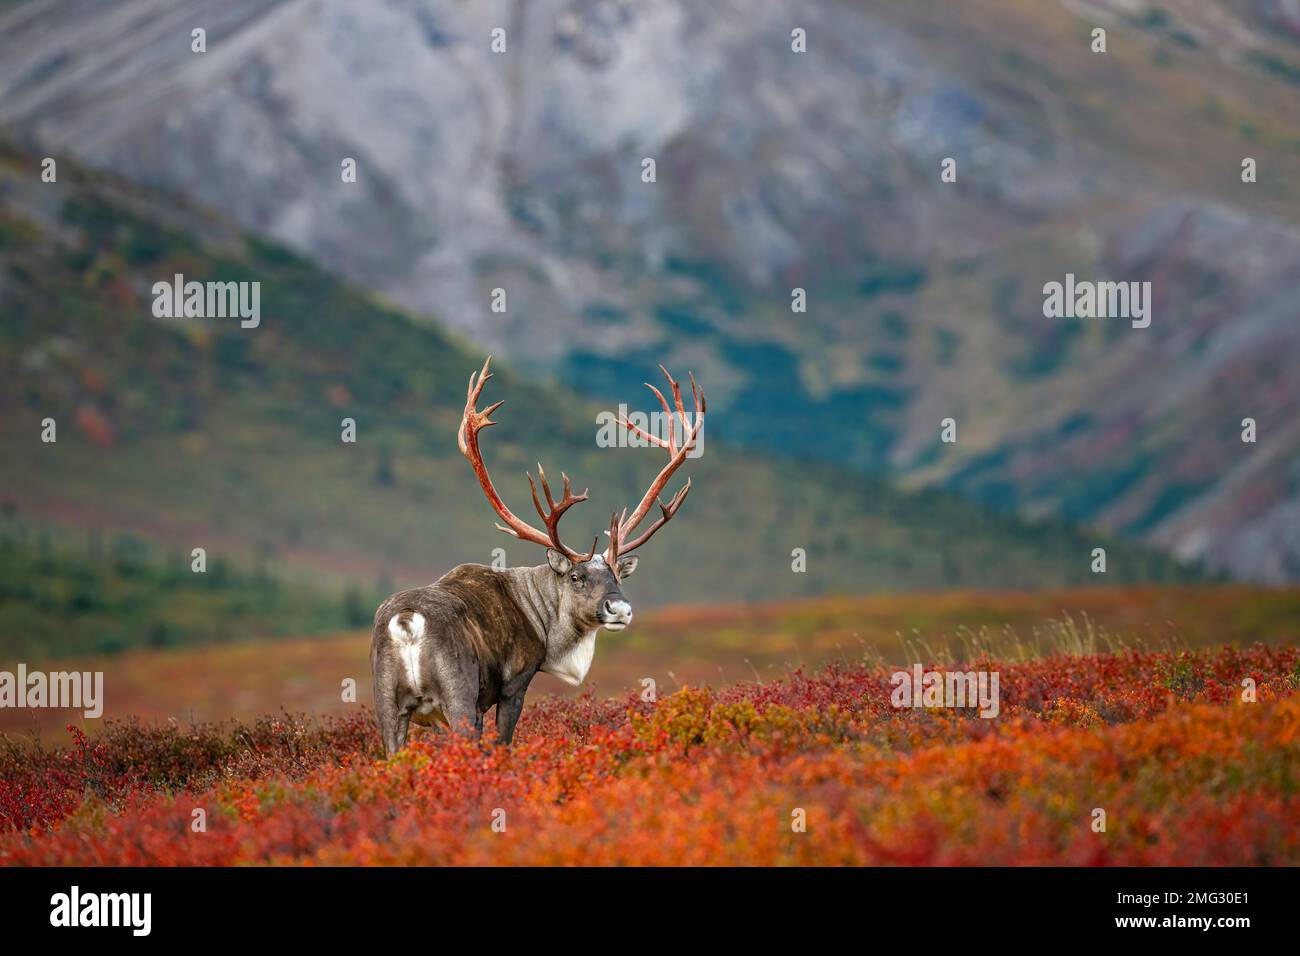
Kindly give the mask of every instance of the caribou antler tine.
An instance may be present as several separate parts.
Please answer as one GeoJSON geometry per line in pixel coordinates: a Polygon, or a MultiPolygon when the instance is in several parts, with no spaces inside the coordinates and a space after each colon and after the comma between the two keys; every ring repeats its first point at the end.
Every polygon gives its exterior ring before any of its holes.
{"type": "MultiPolygon", "coordinates": [[[[668,440],[653,438],[651,443],[668,450],[669,460],[652,482],[642,499],[629,515],[625,507],[619,519],[607,553],[613,560],[643,544],[676,514],[691,487],[690,480],[665,505],[659,496],[669,480],[691,452],[695,450],[702,430],[705,407],[704,394],[693,373],[689,372],[696,420],[691,424],[685,408],[680,385],[664,366],[660,365],[673,397],[672,408],[660,390],[647,383],[648,387],[658,398],[668,420],[668,440]],[[656,503],[662,515],[647,529],[635,538],[630,537],[656,503]],[[682,428],[681,440],[677,440],[675,420],[680,420],[682,428]]],[[[627,422],[629,430],[645,435],[641,430],[627,422]]]]}
{"type": "Polygon", "coordinates": [[[467,393],[467,397],[472,405],[476,403],[479,396],[488,379],[492,378],[492,374],[489,370],[491,355],[489,355],[480,371],[471,374],[467,393]]]}
{"type": "Polygon", "coordinates": [[[479,371],[471,374],[467,391],[467,400],[458,431],[458,446],[472,466],[488,501],[505,524],[496,524],[497,529],[523,540],[553,548],[571,559],[590,560],[591,554],[584,558],[563,544],[558,533],[558,521],[572,505],[587,499],[586,491],[580,496],[572,495],[569,477],[563,473],[563,493],[560,502],[554,500],[540,462],[538,472],[547,503],[545,509],[538,496],[536,485],[531,475],[527,475],[534,505],[545,526],[545,531],[535,528],[512,513],[495,489],[482,458],[477,438],[480,431],[496,423],[489,418],[505,401],[499,401],[480,412],[476,406],[485,384],[492,376],[489,355],[479,371]]]}
{"type": "Polygon", "coordinates": [[[649,383],[644,383],[654,394],[661,404],[667,421],[667,426],[668,432],[666,445],[661,446],[668,448],[670,455],[676,453],[676,448],[673,415],[668,403],[661,391],[653,385],[649,383]]]}

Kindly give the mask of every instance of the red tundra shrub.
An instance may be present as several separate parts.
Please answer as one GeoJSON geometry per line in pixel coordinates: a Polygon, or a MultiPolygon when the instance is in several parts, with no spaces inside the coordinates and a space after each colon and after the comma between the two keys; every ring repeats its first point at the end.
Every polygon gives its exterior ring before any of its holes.
{"type": "Polygon", "coordinates": [[[656,701],[547,698],[526,710],[512,748],[453,736],[426,731],[394,758],[384,759],[368,715],[320,724],[289,716],[187,730],[120,724],[59,750],[9,744],[0,755],[0,862],[4,864],[882,864],[1294,864],[1300,861],[1300,652],[1258,647],[1178,655],[1138,652],[1092,657],[1052,657],[1016,664],[982,661],[959,668],[999,672],[1000,713],[985,719],[973,708],[893,707],[889,671],[840,666],[767,684],[685,689],[656,701]]]}

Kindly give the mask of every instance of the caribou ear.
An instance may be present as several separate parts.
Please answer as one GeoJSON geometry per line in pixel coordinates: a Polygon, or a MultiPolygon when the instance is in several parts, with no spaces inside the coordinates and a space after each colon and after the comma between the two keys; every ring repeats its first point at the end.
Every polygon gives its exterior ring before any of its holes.
{"type": "Polygon", "coordinates": [[[618,559],[618,575],[620,579],[629,577],[634,573],[639,561],[639,557],[631,554],[630,556],[622,557],[618,559]]]}
{"type": "Polygon", "coordinates": [[[557,574],[566,574],[572,567],[572,562],[565,556],[559,552],[553,549],[547,549],[547,557],[548,563],[553,571],[557,574]]]}

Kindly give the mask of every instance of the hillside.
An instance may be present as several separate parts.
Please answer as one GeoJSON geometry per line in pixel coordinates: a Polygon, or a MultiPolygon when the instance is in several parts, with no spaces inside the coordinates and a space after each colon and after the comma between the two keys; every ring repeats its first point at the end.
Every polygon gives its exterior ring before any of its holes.
{"type": "MultiPolygon", "coordinates": [[[[335,279],[280,247],[243,236],[218,219],[174,201],[165,205],[110,179],[63,166],[58,185],[40,184],[33,155],[7,149],[0,156],[0,312],[0,443],[5,521],[56,528],[62,550],[88,553],[88,531],[131,532],[166,554],[189,556],[192,549],[297,586],[369,596],[432,580],[455,563],[490,560],[504,546],[511,563],[537,563],[541,554],[494,531],[491,513],[454,441],[469,372],[482,362],[477,351],[335,279]],[[191,279],[261,282],[262,320],[258,328],[242,329],[238,319],[162,319],[152,316],[152,284],[177,272],[191,279]],[[341,442],[342,419],[357,421],[357,442],[341,442]],[[44,418],[57,422],[57,442],[40,441],[44,418]]],[[[703,457],[686,464],[695,488],[680,517],[650,547],[630,594],[639,604],[730,600],[952,585],[1016,587],[1186,579],[1196,575],[1151,551],[1083,532],[1056,521],[1026,522],[991,512],[941,492],[906,493],[832,466],[772,461],[709,437],[703,457]],[[1106,578],[1090,573],[1090,550],[1101,542],[1109,548],[1106,578]],[[807,550],[808,572],[791,571],[794,548],[807,550]]],[[[538,460],[592,488],[592,501],[565,518],[574,541],[596,533],[609,510],[639,494],[659,467],[659,452],[596,446],[597,409],[566,390],[533,386],[506,367],[490,382],[490,396],[508,400],[483,446],[504,495],[520,510],[529,502],[523,472],[538,460]]],[[[77,608],[45,606],[41,626],[54,628],[77,608]]],[[[647,408],[633,392],[631,408],[647,408]]]]}
{"type": "Polygon", "coordinates": [[[243,566],[217,554],[202,574],[194,573],[189,555],[121,530],[108,535],[96,528],[84,533],[11,518],[0,521],[0,667],[11,667],[17,661],[43,661],[87,654],[115,655],[128,648],[163,648],[216,643],[223,647],[232,641],[318,633],[344,627],[362,628],[372,621],[375,606],[389,593],[364,582],[350,584],[337,593],[282,579],[265,560],[243,566]]]}
{"type": "Polygon", "coordinates": [[[1300,385],[1288,358],[1300,352],[1295,262],[1300,260],[1300,22],[1293,3],[1225,0],[993,0],[982,2],[732,0],[719,3],[405,0],[382,4],[245,0],[60,0],[15,6],[0,19],[0,124],[44,148],[195,199],[531,370],[554,374],[603,404],[628,399],[656,361],[692,365],[711,385],[720,435],[742,448],[834,462],[968,495],[1012,513],[1056,515],[1130,534],[1241,576],[1271,582],[1300,579],[1300,501],[1293,464],[1300,452],[1300,385]],[[1153,283],[1153,325],[1044,319],[1041,287],[1066,275],[1153,283]],[[491,53],[488,33],[500,25],[510,36],[506,54],[491,53]],[[939,421],[957,419],[958,443],[938,443],[939,421]],[[189,52],[194,25],[208,29],[208,53],[189,52]],[[807,290],[808,314],[790,313],[792,288],[807,290]],[[1258,444],[1239,441],[1244,417],[1258,421],[1258,444]],[[508,290],[508,312],[490,311],[491,289],[508,290]],[[1107,53],[1090,52],[1090,31],[1108,30],[1107,53]],[[357,159],[357,183],[340,182],[342,158],[357,159]],[[791,53],[790,32],[807,30],[808,53],[791,53]],[[958,161],[956,183],[939,182],[944,157],[958,161]],[[640,182],[643,158],[657,159],[657,182],[640,182]],[[1243,157],[1257,160],[1257,182],[1241,182],[1243,157]]]}

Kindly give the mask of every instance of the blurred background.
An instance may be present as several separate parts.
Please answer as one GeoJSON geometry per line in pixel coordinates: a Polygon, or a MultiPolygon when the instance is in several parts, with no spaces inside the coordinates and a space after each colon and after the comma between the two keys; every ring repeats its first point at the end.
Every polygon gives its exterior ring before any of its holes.
{"type": "MultiPolygon", "coordinates": [[[[711,400],[704,457],[686,464],[694,489],[677,520],[650,545],[628,595],[646,615],[627,635],[603,638],[592,676],[600,693],[656,679],[735,681],[860,653],[900,653],[907,635],[940,643],[983,628],[1052,635],[1093,626],[1136,641],[1295,640],[1300,551],[1300,6],[1290,0],[997,0],[936,2],[599,0],[0,0],[0,667],[105,669],[108,714],[205,719],[286,707],[339,710],[339,680],[355,677],[368,703],[367,632],[378,601],[465,562],[539,563],[540,551],[502,536],[454,440],[468,376],[491,350],[499,367],[483,401],[507,400],[484,451],[505,500],[527,512],[525,470],[538,460],[592,493],[565,521],[574,542],[596,533],[610,510],[636,500],[662,462],[656,450],[596,446],[599,412],[652,409],[656,365],[698,376],[711,400]],[[1042,286],[1066,277],[1152,283],[1153,321],[1044,319],[1042,286]],[[154,318],[152,285],[181,273],[188,280],[261,282],[261,321],[154,318]],[[356,420],[357,442],[340,441],[341,419],[356,420]],[[940,442],[942,419],[956,421],[957,442],[940,442]],[[56,420],[58,442],[41,442],[43,419],[56,420]],[[805,290],[807,313],[791,312],[792,289],[805,290]],[[191,571],[193,548],[205,549],[207,572],[191,571]],[[1106,573],[1092,572],[1095,547],[1107,549],[1106,573]],[[1092,52],[1094,28],[1106,29],[1106,53],[1092,52]]],[[[0,727],[63,726],[69,715],[3,712],[0,727]]]]}

